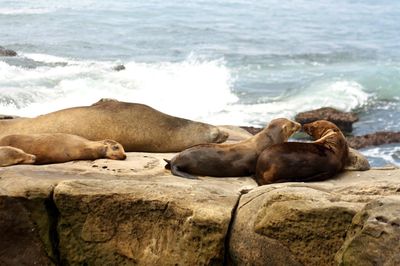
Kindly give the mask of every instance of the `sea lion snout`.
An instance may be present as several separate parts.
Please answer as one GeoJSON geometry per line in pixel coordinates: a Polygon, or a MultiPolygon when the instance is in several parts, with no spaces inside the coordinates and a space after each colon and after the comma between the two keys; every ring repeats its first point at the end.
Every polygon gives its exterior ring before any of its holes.
{"type": "Polygon", "coordinates": [[[27,164],[34,164],[36,161],[36,156],[31,154],[27,154],[27,155],[22,162],[22,163],[27,164]]]}
{"type": "Polygon", "coordinates": [[[299,131],[301,128],[302,130],[302,128],[301,124],[296,122],[292,121],[293,124],[292,129],[292,134],[295,132],[299,131]]]}

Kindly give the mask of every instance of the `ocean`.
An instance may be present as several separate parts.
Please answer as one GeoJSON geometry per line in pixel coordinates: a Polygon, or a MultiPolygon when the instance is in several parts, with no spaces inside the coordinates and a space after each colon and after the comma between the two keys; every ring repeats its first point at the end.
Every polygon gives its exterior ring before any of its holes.
{"type": "MultiPolygon", "coordinates": [[[[344,111],[353,111],[359,114],[360,120],[354,124],[354,134],[359,135],[381,131],[400,131],[400,0],[321,0],[317,1],[295,0],[282,1],[272,0],[247,1],[241,0],[194,0],[190,1],[74,0],[51,1],[47,0],[0,0],[0,46],[15,50],[19,57],[0,57],[0,113],[31,117],[64,108],[91,104],[102,98],[113,98],[123,101],[144,103],[169,114],[210,123],[263,127],[272,119],[278,117],[292,118],[299,112],[329,106],[344,111]],[[117,65],[124,65],[126,70],[114,71],[117,65]]],[[[400,144],[391,144],[361,150],[369,159],[372,165],[400,164],[400,144]]]]}

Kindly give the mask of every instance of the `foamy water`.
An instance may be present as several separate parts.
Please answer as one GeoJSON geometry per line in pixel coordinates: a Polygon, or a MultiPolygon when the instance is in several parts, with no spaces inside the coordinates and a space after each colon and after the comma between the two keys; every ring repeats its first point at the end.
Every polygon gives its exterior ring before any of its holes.
{"type": "Polygon", "coordinates": [[[198,59],[193,55],[189,56],[185,61],[173,63],[167,62],[153,64],[130,62],[124,64],[126,69],[122,71],[116,71],[112,69],[120,62],[105,62],[69,60],[65,58],[40,54],[22,54],[25,58],[48,64],[60,64],[57,66],[47,65],[34,68],[26,68],[15,66],[0,62],[0,113],[31,117],[68,107],[76,106],[89,105],[97,101],[101,98],[112,98],[124,101],[143,103],[151,106],[169,114],[216,124],[251,125],[255,126],[262,125],[277,117],[292,117],[299,112],[331,105],[346,112],[364,105],[368,100],[369,94],[364,91],[362,86],[354,81],[337,81],[312,83],[309,87],[300,89],[285,97],[264,97],[261,103],[244,104],[239,102],[240,95],[234,91],[235,79],[223,59],[208,61],[198,59]]]}

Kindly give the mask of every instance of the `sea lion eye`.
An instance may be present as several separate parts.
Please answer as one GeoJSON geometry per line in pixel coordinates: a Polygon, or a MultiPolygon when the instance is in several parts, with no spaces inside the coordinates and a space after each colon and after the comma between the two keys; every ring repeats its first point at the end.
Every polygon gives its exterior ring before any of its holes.
{"type": "Polygon", "coordinates": [[[113,146],[112,147],[113,152],[114,151],[119,149],[120,148],[116,145],[115,145],[113,146]]]}

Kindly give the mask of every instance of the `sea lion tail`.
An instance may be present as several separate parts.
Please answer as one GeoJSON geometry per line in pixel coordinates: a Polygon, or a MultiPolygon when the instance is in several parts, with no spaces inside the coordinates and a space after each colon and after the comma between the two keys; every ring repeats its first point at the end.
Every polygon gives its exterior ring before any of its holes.
{"type": "Polygon", "coordinates": [[[171,170],[171,160],[166,159],[162,159],[168,164],[165,165],[165,169],[171,170]]]}
{"type": "Polygon", "coordinates": [[[198,177],[182,171],[175,165],[172,165],[171,168],[171,173],[176,176],[178,176],[189,179],[198,179],[198,177]]]}
{"type": "Polygon", "coordinates": [[[198,179],[198,177],[182,171],[175,165],[171,164],[171,160],[165,159],[164,160],[167,164],[165,165],[165,169],[171,170],[171,172],[173,175],[182,177],[190,179],[198,179]]]}

